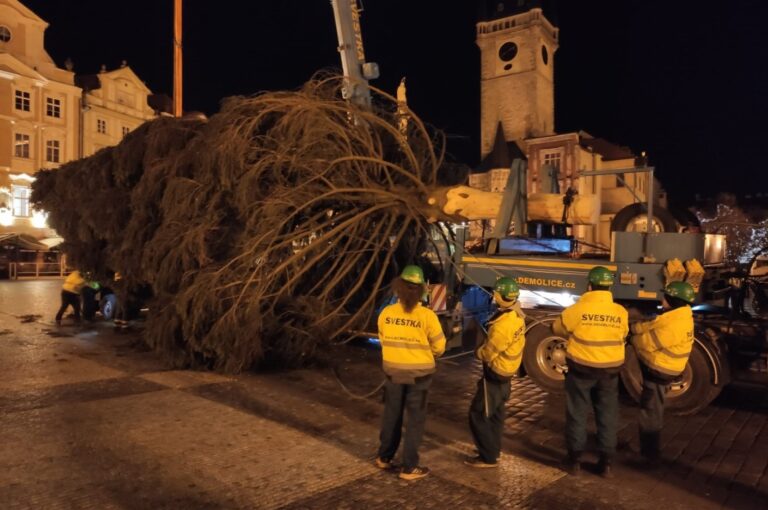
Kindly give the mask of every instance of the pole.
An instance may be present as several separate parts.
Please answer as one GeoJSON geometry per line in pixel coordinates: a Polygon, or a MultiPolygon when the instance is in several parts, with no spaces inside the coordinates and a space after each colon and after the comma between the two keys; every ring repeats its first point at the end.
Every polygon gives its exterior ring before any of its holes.
{"type": "Polygon", "coordinates": [[[182,0],[174,0],[174,82],[173,105],[173,113],[175,117],[181,117],[183,112],[182,101],[182,83],[183,79],[182,74],[182,0]]]}

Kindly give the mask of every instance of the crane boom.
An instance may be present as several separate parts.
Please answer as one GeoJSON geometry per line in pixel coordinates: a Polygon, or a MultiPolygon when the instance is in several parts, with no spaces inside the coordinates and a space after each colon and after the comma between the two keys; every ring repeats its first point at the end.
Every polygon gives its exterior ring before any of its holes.
{"type": "Polygon", "coordinates": [[[365,62],[365,56],[360,21],[360,9],[356,0],[331,0],[334,14],[338,40],[338,50],[340,54],[345,82],[342,92],[344,98],[363,106],[369,107],[371,103],[371,98],[367,80],[378,78],[379,74],[378,65],[374,62],[365,62]]]}

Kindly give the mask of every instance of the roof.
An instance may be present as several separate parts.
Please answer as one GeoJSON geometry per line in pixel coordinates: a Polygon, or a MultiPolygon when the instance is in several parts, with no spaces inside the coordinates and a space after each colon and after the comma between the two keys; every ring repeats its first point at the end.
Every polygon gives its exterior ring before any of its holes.
{"type": "Polygon", "coordinates": [[[505,139],[502,125],[500,121],[497,127],[496,135],[493,147],[489,153],[483,159],[475,172],[484,172],[498,168],[511,168],[512,161],[515,159],[527,159],[515,141],[507,142],[505,139]]]}
{"type": "Polygon", "coordinates": [[[590,149],[594,152],[601,155],[604,161],[627,159],[634,159],[636,156],[629,147],[617,145],[602,138],[596,138],[583,132],[579,132],[579,144],[584,148],[590,149]]]}
{"type": "Polygon", "coordinates": [[[14,233],[6,233],[4,234],[0,234],[0,245],[11,245],[19,247],[23,249],[32,250],[47,251],[49,247],[28,234],[14,233]]]}

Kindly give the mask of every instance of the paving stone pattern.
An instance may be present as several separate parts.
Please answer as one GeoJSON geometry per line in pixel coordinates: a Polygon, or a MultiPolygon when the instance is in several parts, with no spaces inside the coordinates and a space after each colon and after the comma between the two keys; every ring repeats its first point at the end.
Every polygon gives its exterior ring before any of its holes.
{"type": "Polygon", "coordinates": [[[764,391],[728,390],[715,404],[696,416],[669,418],[665,433],[665,465],[656,472],[646,472],[637,466],[636,409],[628,400],[623,405],[616,480],[605,481],[591,474],[587,463],[583,477],[567,477],[558,467],[564,451],[562,397],[544,394],[529,379],[514,380],[500,468],[476,471],[461,464],[473,452],[466,414],[480,370],[469,356],[441,362],[430,393],[430,409],[421,456],[434,473],[422,481],[406,482],[371,465],[377,446],[382,397],[352,398],[348,392],[366,394],[380,382],[377,351],[352,346],[335,356],[345,391],[328,368],[236,376],[170,369],[136,342],[140,330],[119,335],[106,323],[56,328],[49,320],[57,306],[60,281],[29,282],[0,282],[0,433],[4,444],[0,461],[0,509],[267,508],[530,508],[608,509],[767,508],[768,402],[764,391]],[[40,315],[27,323],[23,315],[40,315]]]}

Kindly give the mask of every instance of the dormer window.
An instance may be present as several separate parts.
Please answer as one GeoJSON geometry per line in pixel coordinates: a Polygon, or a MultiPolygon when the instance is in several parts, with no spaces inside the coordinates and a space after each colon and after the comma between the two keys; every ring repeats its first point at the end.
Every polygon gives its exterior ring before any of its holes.
{"type": "Polygon", "coordinates": [[[11,33],[9,28],[5,26],[0,26],[0,41],[6,43],[10,41],[11,39],[11,33]]]}

